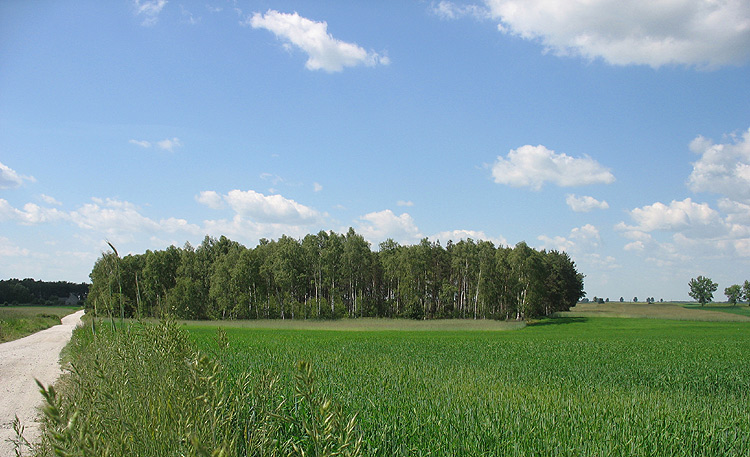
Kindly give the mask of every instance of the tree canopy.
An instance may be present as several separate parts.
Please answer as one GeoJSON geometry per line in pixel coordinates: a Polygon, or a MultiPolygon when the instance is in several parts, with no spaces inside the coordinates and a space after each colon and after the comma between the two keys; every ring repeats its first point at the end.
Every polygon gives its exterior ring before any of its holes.
{"type": "Polygon", "coordinates": [[[207,236],[197,248],[188,245],[119,258],[114,251],[106,252],[97,260],[90,275],[92,283],[87,306],[100,312],[118,314],[121,301],[127,316],[154,316],[173,315],[180,318],[203,319],[274,318],[291,319],[354,317],[467,318],[522,319],[570,309],[583,295],[583,278],[566,252],[538,251],[521,242],[514,247],[495,246],[489,241],[462,240],[442,246],[425,238],[415,245],[402,245],[390,239],[380,244],[378,252],[359,234],[350,228],[346,234],[322,231],[299,239],[283,236],[277,240],[261,239],[256,248],[248,248],[223,236],[217,239],[207,236]]]}
{"type": "Polygon", "coordinates": [[[710,278],[699,276],[696,278],[692,278],[688,284],[690,288],[689,295],[697,301],[698,301],[702,307],[713,299],[713,293],[718,289],[718,284],[714,283],[710,278]]]}

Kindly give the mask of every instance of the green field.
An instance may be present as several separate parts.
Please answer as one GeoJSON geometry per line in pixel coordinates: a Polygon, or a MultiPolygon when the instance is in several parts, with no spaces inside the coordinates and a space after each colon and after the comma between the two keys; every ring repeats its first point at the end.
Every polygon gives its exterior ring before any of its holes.
{"type": "Polygon", "coordinates": [[[79,308],[75,307],[55,306],[10,306],[6,307],[0,307],[0,343],[17,339],[59,324],[61,317],[73,313],[79,308]]]}
{"type": "MultiPolygon", "coordinates": [[[[71,352],[77,373],[62,383],[62,411],[78,404],[90,438],[88,444],[75,444],[76,429],[71,431],[67,449],[85,446],[85,455],[124,454],[153,455],[210,455],[210,450],[223,448],[227,455],[301,455],[294,449],[306,449],[306,455],[335,455],[315,448],[322,442],[362,442],[352,455],[399,456],[453,455],[666,456],[750,456],[750,322],[674,319],[597,317],[594,309],[576,311],[577,315],[542,320],[525,326],[487,321],[437,322],[393,321],[282,322],[192,323],[141,326],[134,323],[115,333],[102,323],[94,339],[90,327],[77,330],[71,352]],[[312,363],[314,383],[294,369],[300,359],[312,363]],[[193,354],[194,347],[209,356],[207,360],[193,354]],[[356,416],[352,429],[342,427],[356,416]]],[[[686,310],[712,320],[700,310],[686,310]]],[[[60,417],[57,424],[68,424],[68,418],[60,417]]]]}

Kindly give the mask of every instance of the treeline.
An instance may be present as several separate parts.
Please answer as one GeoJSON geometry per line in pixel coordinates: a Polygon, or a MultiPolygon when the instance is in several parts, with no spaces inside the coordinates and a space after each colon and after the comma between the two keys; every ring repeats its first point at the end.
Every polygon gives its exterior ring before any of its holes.
{"type": "Polygon", "coordinates": [[[88,293],[89,285],[85,283],[79,284],[61,281],[53,282],[38,281],[30,278],[21,280],[17,279],[0,280],[0,304],[6,305],[15,304],[57,305],[61,302],[69,298],[71,294],[80,300],[84,300],[88,293]]]}
{"type": "Polygon", "coordinates": [[[274,242],[263,238],[255,248],[248,248],[223,236],[218,239],[207,236],[196,249],[188,243],[182,248],[171,246],[164,250],[120,258],[115,250],[104,253],[96,262],[90,275],[92,282],[87,305],[101,315],[107,313],[117,316],[172,316],[189,319],[291,319],[358,317],[460,318],[522,319],[570,309],[583,295],[583,275],[577,272],[575,264],[565,252],[537,251],[522,242],[513,247],[496,247],[489,241],[462,240],[457,243],[450,242],[444,247],[425,238],[417,245],[402,245],[390,239],[380,244],[377,252],[372,251],[368,242],[351,228],[347,234],[322,231],[299,240],[284,235],[274,242]]]}

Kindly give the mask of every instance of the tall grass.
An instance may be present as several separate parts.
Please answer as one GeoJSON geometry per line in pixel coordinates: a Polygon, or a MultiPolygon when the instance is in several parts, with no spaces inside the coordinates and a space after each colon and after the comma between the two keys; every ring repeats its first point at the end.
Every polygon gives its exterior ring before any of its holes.
{"type": "Polygon", "coordinates": [[[236,372],[227,377],[219,360],[226,347],[220,333],[210,355],[196,351],[184,332],[173,321],[156,325],[132,325],[118,328],[101,324],[94,335],[90,327],[77,329],[69,346],[70,370],[56,389],[52,387],[42,389],[46,402],[47,430],[36,455],[83,456],[192,456],[359,455],[360,446],[355,420],[348,417],[331,401],[319,396],[315,389],[312,366],[299,363],[293,396],[284,397],[275,376],[266,370],[236,372]]]}
{"type": "Polygon", "coordinates": [[[62,323],[61,318],[76,311],[76,308],[70,307],[36,306],[13,306],[11,307],[0,307],[0,343],[15,340],[62,323]]]}

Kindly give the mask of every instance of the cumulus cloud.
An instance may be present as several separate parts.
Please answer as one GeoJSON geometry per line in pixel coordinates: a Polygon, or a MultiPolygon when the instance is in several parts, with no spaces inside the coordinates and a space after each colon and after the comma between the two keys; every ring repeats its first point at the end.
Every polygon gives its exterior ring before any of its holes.
{"type": "Polygon", "coordinates": [[[135,9],[135,15],[142,18],[141,24],[144,26],[154,26],[158,21],[158,17],[162,10],[167,5],[167,0],[133,0],[133,4],[135,9]]]}
{"type": "Polygon", "coordinates": [[[220,209],[224,207],[223,199],[217,192],[213,191],[201,191],[196,197],[196,201],[210,208],[215,209],[220,209]]]}
{"type": "Polygon", "coordinates": [[[387,239],[391,238],[398,242],[411,244],[417,242],[423,237],[411,216],[407,212],[397,216],[390,210],[389,209],[377,212],[372,212],[360,217],[360,222],[357,232],[374,245],[387,239]]]}
{"type": "Polygon", "coordinates": [[[675,231],[709,229],[723,227],[723,222],[718,212],[713,209],[706,203],[695,203],[689,197],[681,201],[672,201],[668,206],[660,202],[631,210],[630,215],[635,222],[635,226],[618,225],[622,228],[626,228],[632,231],[650,232],[655,231],[675,231]]]}
{"type": "Polygon", "coordinates": [[[309,56],[305,66],[310,70],[323,70],[330,73],[342,71],[344,67],[351,67],[359,65],[374,66],[378,64],[386,65],[390,63],[388,56],[382,56],[374,52],[369,52],[357,45],[336,39],[327,32],[327,22],[318,22],[302,17],[296,12],[291,14],[268,10],[265,14],[255,13],[243,23],[256,29],[260,28],[265,29],[275,34],[288,48],[292,45],[300,49],[309,56]]]}
{"type": "Polygon", "coordinates": [[[45,208],[32,203],[28,203],[21,209],[14,208],[8,201],[0,198],[0,221],[9,220],[16,221],[24,225],[33,225],[67,219],[68,217],[67,213],[60,211],[55,208],[45,208]]]}
{"type": "Polygon", "coordinates": [[[31,176],[26,176],[20,175],[14,170],[4,164],[0,162],[0,189],[4,189],[15,188],[20,187],[24,181],[28,181],[35,182],[36,180],[31,176]]]}
{"type": "Polygon", "coordinates": [[[250,190],[246,191],[233,190],[222,196],[214,191],[203,191],[196,198],[199,202],[215,209],[221,208],[224,202],[241,217],[260,223],[273,223],[298,225],[313,224],[320,221],[323,215],[314,209],[277,194],[267,195],[250,190]]]}
{"type": "Polygon", "coordinates": [[[70,213],[70,220],[81,228],[103,234],[113,241],[130,241],[134,239],[134,235],[141,232],[154,233],[172,233],[183,232],[195,235],[201,234],[201,230],[197,225],[188,223],[185,219],[168,218],[157,221],[141,214],[137,206],[130,202],[113,199],[105,199],[93,198],[91,203],[85,204],[76,210],[70,213]]]}
{"type": "Polygon", "coordinates": [[[535,146],[525,145],[508,153],[507,157],[498,156],[497,160],[492,166],[492,176],[496,183],[509,185],[515,187],[530,187],[538,191],[546,181],[562,187],[568,187],[595,184],[608,184],[615,181],[614,175],[606,168],[590,157],[575,158],[562,153],[558,154],[542,145],[535,146]]]}
{"type": "Polygon", "coordinates": [[[501,32],[542,43],[547,50],[561,56],[575,55],[590,59],[600,58],[613,65],[643,64],[656,68],[665,65],[676,64],[712,68],[724,65],[742,64],[750,59],[750,3],[745,0],[728,0],[718,1],[696,0],[660,1],[646,0],[601,0],[561,2],[557,0],[485,0],[490,16],[499,21],[498,28],[501,32]]]}
{"type": "Polygon", "coordinates": [[[589,212],[595,209],[608,209],[610,205],[605,201],[599,201],[592,197],[588,196],[577,196],[573,194],[568,194],[566,197],[566,202],[571,209],[576,212],[589,212]]]}
{"type": "Polygon", "coordinates": [[[573,228],[567,236],[558,236],[550,237],[546,235],[542,235],[536,238],[541,242],[541,248],[566,252],[577,262],[583,263],[591,268],[611,270],[619,267],[614,257],[600,254],[601,240],[599,229],[591,224],[587,224],[580,227],[573,228]]]}
{"type": "Polygon", "coordinates": [[[487,236],[485,232],[481,231],[467,230],[457,229],[459,230],[445,231],[429,236],[430,240],[439,241],[442,243],[446,243],[450,240],[457,242],[461,240],[466,240],[471,239],[475,241],[489,241],[498,246],[507,246],[508,244],[507,240],[502,237],[493,237],[487,236]]]}
{"type": "Polygon", "coordinates": [[[314,192],[319,192],[323,190],[323,186],[319,183],[318,182],[314,182],[313,184],[313,188],[314,192]]]}
{"type": "Polygon", "coordinates": [[[731,137],[731,141],[723,144],[716,144],[700,135],[691,142],[690,149],[701,156],[699,160],[693,163],[693,169],[688,179],[688,186],[695,192],[709,192],[724,195],[735,201],[750,203],[750,128],[739,137],[735,136],[731,137]]]}

